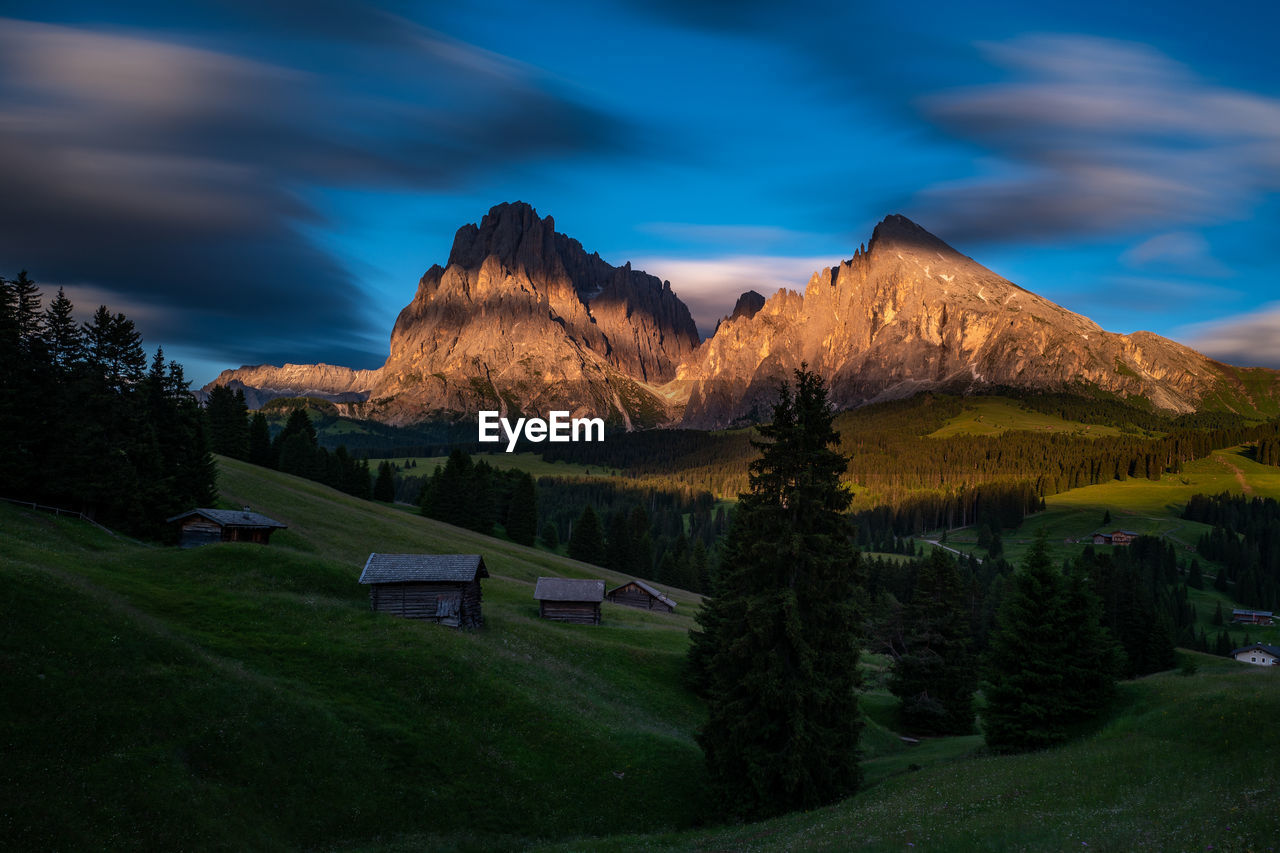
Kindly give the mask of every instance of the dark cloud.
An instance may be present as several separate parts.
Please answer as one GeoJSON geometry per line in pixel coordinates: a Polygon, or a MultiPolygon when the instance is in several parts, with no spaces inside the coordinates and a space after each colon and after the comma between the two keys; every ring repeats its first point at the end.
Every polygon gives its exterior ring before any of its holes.
{"type": "MultiPolygon", "coordinates": [[[[179,338],[191,346],[249,353],[263,360],[328,358],[345,349],[362,366],[380,361],[382,348],[371,349],[362,293],[344,268],[301,232],[324,218],[303,196],[314,187],[411,190],[454,188],[473,178],[543,159],[621,151],[628,133],[615,119],[568,97],[530,68],[412,25],[392,26],[380,12],[332,1],[364,19],[349,22],[348,38],[398,38],[395,51],[356,52],[368,62],[354,74],[346,62],[338,69],[278,64],[141,35],[0,19],[0,218],[0,266],[12,273],[24,267],[49,284],[88,285],[129,305],[160,307],[146,333],[155,340],[179,338]]],[[[276,3],[263,3],[260,14],[270,15],[276,3]]]]}

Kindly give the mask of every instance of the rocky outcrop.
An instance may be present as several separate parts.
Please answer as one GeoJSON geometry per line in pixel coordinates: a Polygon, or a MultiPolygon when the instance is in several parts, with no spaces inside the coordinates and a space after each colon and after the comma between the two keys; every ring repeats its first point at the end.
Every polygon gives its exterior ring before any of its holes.
{"type": "Polygon", "coordinates": [[[379,370],[358,370],[326,364],[304,365],[286,363],[282,366],[258,365],[223,371],[203,391],[215,385],[225,385],[235,390],[243,390],[250,408],[259,408],[269,400],[282,397],[315,397],[341,403],[357,403],[367,399],[378,378],[379,370]]]}
{"type": "MultiPolygon", "coordinates": [[[[668,283],[625,265],[617,268],[583,249],[579,242],[556,232],[552,217],[541,218],[527,203],[498,204],[479,222],[458,229],[446,266],[432,266],[420,279],[414,299],[401,311],[392,331],[389,356],[383,367],[351,380],[369,398],[361,413],[396,425],[440,418],[474,417],[480,409],[497,409],[505,415],[544,414],[554,409],[604,418],[625,427],[665,424],[676,410],[650,387],[668,381],[700,342],[692,318],[668,283]]],[[[274,388],[281,382],[294,382],[282,368],[228,371],[214,381],[274,388]]]]}
{"type": "Polygon", "coordinates": [[[778,382],[804,361],[827,380],[834,405],[842,409],[935,388],[966,392],[984,386],[1061,390],[1083,384],[1125,396],[1143,396],[1157,407],[1177,412],[1192,410],[1229,380],[1216,363],[1180,344],[1146,332],[1124,335],[1108,333],[1088,319],[1029,292],[985,268],[904,217],[891,215],[876,227],[869,245],[841,264],[815,273],[802,294],[784,290],[771,297],[755,316],[726,321],[678,373],[678,382],[689,385],[684,424],[701,427],[722,426],[763,417],[778,382]]]}

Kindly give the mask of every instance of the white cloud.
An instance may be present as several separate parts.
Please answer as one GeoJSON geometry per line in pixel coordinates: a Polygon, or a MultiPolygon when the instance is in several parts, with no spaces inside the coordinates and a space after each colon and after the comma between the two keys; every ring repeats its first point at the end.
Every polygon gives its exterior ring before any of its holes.
{"type": "Polygon", "coordinates": [[[1190,346],[1212,357],[1228,363],[1243,366],[1260,366],[1280,368],[1280,301],[1263,307],[1253,312],[1186,326],[1177,337],[1186,340],[1190,346]]]}
{"type": "Polygon", "coordinates": [[[781,288],[785,287],[802,291],[814,272],[837,264],[840,259],[829,257],[797,257],[745,254],[706,259],[690,259],[663,257],[640,258],[633,262],[633,266],[672,283],[672,287],[688,307],[700,329],[705,334],[714,329],[717,320],[730,313],[738,296],[747,290],[754,290],[768,297],[781,288]]]}
{"type": "Polygon", "coordinates": [[[1233,272],[1213,256],[1207,240],[1199,233],[1187,231],[1176,231],[1156,235],[1134,246],[1121,255],[1121,261],[1131,267],[1142,269],[1152,268],[1177,272],[1186,275],[1214,277],[1229,277],[1233,272]]]}
{"type": "Polygon", "coordinates": [[[1008,81],[947,91],[920,100],[925,116],[960,137],[977,143],[996,154],[998,166],[981,176],[931,187],[918,197],[921,215],[949,239],[1052,238],[1067,234],[1127,233],[1248,218],[1263,196],[1280,188],[1280,99],[1213,85],[1187,67],[1145,45],[1083,36],[1026,36],[1006,43],[980,45],[994,63],[1010,71],[1008,81]]]}

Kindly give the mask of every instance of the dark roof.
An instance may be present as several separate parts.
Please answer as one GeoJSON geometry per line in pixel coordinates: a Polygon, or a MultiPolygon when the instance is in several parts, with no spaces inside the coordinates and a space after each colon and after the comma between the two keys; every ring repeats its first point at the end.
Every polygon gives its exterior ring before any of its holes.
{"type": "Polygon", "coordinates": [[[1251,651],[1257,649],[1276,657],[1280,658],[1280,647],[1260,643],[1256,643],[1251,645],[1235,649],[1231,652],[1233,656],[1242,652],[1251,651]]]}
{"type": "Polygon", "coordinates": [[[611,595],[629,584],[633,584],[637,586],[653,597],[673,608],[677,606],[675,602],[666,596],[658,590],[645,582],[637,579],[633,579],[612,590],[607,594],[611,595]]]}
{"type": "Polygon", "coordinates": [[[490,577],[480,555],[449,554],[443,555],[421,554],[386,554],[372,553],[367,560],[359,580],[361,584],[409,582],[469,582],[478,577],[490,577]]]}
{"type": "Polygon", "coordinates": [[[538,600],[586,602],[599,602],[603,600],[605,585],[603,580],[556,578],[538,577],[533,597],[538,600]]]}
{"type": "Polygon", "coordinates": [[[1269,618],[1273,616],[1272,611],[1266,611],[1242,609],[1233,609],[1232,616],[1239,615],[1264,616],[1269,618]]]}
{"type": "Polygon", "coordinates": [[[248,510],[230,510],[203,508],[196,508],[167,519],[171,523],[188,517],[192,515],[199,515],[223,527],[268,528],[277,528],[284,529],[288,526],[264,515],[248,510]]]}

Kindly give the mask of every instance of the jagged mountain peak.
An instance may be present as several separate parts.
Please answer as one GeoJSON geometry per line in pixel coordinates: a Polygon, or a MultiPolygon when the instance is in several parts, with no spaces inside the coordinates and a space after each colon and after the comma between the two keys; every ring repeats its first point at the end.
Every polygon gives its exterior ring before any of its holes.
{"type": "Polygon", "coordinates": [[[531,205],[521,201],[501,203],[492,207],[477,224],[468,222],[457,230],[447,265],[468,268],[478,267],[486,258],[495,257],[505,266],[514,268],[521,263],[539,262],[545,259],[547,249],[554,245],[555,223],[551,216],[541,217],[531,205]]]}
{"type": "Polygon", "coordinates": [[[945,254],[960,255],[954,248],[912,220],[900,214],[892,214],[885,217],[874,229],[868,249],[873,252],[876,248],[901,247],[940,252],[945,254]]]}

